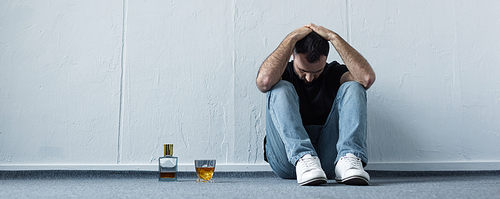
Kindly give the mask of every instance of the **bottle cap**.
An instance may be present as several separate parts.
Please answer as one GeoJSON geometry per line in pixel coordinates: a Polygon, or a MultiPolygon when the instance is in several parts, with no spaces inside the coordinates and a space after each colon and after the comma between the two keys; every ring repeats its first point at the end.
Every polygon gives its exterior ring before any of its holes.
{"type": "Polygon", "coordinates": [[[164,155],[168,155],[172,156],[173,154],[173,144],[164,144],[164,155]]]}

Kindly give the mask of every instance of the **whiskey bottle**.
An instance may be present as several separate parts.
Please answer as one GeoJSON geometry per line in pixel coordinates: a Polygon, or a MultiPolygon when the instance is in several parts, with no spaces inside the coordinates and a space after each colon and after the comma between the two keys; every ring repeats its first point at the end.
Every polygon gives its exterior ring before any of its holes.
{"type": "Polygon", "coordinates": [[[164,156],[159,158],[159,181],[177,181],[178,163],[178,158],[173,156],[173,144],[164,144],[164,156]]]}

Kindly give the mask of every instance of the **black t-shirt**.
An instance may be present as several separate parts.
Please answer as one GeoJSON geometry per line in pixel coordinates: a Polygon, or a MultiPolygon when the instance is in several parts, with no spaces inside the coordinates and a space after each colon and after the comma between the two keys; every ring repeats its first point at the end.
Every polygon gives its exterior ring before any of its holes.
{"type": "Polygon", "coordinates": [[[308,85],[294,72],[293,61],[290,61],[287,65],[281,79],[291,82],[294,86],[300,101],[300,112],[302,119],[303,125],[324,125],[332,107],[335,98],[340,85],[340,79],[343,74],[348,71],[347,67],[338,63],[339,62],[334,61],[326,65],[323,71],[318,78],[308,85]]]}

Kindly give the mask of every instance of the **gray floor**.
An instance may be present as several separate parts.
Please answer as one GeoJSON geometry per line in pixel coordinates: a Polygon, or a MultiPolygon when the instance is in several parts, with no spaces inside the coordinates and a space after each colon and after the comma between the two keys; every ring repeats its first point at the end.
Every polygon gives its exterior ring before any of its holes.
{"type": "Polygon", "coordinates": [[[301,187],[293,180],[286,180],[278,178],[271,172],[233,173],[215,172],[214,177],[214,183],[195,183],[195,173],[180,173],[178,182],[158,182],[156,172],[114,171],[0,171],[0,198],[479,198],[500,198],[500,171],[460,172],[401,172],[369,171],[372,178],[370,186],[350,186],[339,184],[330,179],[326,185],[301,187]]]}

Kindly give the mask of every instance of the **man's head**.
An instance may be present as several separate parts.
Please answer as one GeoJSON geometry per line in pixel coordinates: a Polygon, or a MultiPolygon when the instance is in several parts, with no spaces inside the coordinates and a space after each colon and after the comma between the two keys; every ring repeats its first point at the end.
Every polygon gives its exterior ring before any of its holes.
{"type": "Polygon", "coordinates": [[[295,46],[293,54],[294,62],[294,69],[297,74],[303,80],[307,83],[311,83],[315,79],[321,74],[325,66],[327,57],[329,52],[329,45],[328,41],[316,33],[312,32],[305,37],[297,42],[295,46]]]}

